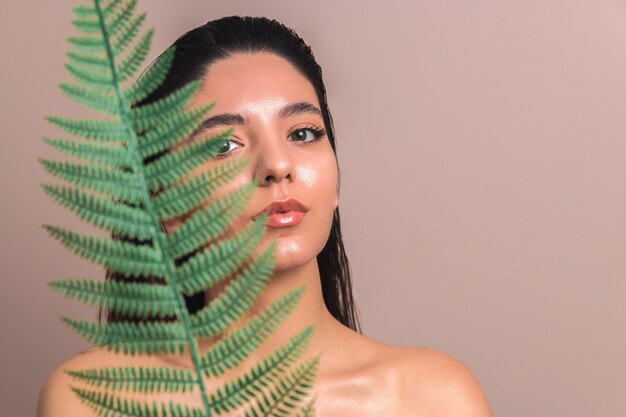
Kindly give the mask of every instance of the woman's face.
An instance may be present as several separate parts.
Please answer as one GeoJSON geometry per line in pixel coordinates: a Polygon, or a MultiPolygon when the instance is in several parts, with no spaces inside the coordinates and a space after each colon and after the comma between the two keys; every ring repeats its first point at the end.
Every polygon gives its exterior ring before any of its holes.
{"type": "MultiPolygon", "coordinates": [[[[194,138],[211,136],[232,127],[234,130],[227,146],[223,147],[220,154],[191,173],[191,177],[210,168],[244,156],[250,157],[250,162],[242,173],[227,185],[220,188],[215,198],[256,178],[260,184],[252,196],[250,201],[229,231],[230,236],[251,223],[258,214],[274,201],[284,201],[290,198],[297,200],[308,209],[299,223],[288,227],[268,227],[262,246],[254,253],[259,254],[270,240],[277,238],[276,259],[276,271],[297,267],[313,260],[326,244],[332,223],[333,213],[338,204],[337,187],[338,175],[336,159],[327,136],[316,93],[311,83],[284,59],[272,53],[250,53],[232,56],[215,62],[207,70],[201,87],[189,107],[217,102],[207,117],[216,121],[213,126],[196,134],[194,138]],[[285,109],[294,104],[300,104],[285,113],[285,109]]],[[[180,224],[176,221],[166,224],[167,231],[173,230],[180,224]]]]}

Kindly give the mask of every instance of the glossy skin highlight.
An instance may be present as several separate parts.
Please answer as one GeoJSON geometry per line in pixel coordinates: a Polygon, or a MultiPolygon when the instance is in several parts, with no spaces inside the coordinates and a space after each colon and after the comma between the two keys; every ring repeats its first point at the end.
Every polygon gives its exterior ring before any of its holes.
{"type": "MultiPolygon", "coordinates": [[[[325,129],[322,117],[314,112],[302,112],[281,118],[281,109],[293,103],[308,103],[319,109],[319,103],[311,83],[284,59],[271,53],[252,53],[236,55],[217,61],[208,68],[201,88],[190,106],[217,102],[210,115],[240,114],[247,123],[235,126],[229,148],[223,158],[208,161],[191,175],[196,174],[228,159],[249,156],[252,161],[239,176],[220,191],[216,197],[255,178],[260,184],[247,207],[232,226],[230,233],[234,233],[249,224],[257,213],[273,201],[294,197],[309,209],[302,221],[293,227],[269,229],[263,243],[256,253],[260,253],[272,238],[278,239],[275,274],[246,317],[235,325],[238,326],[289,290],[305,285],[306,289],[299,305],[263,345],[246,359],[236,371],[206,382],[210,391],[253,366],[306,326],[314,325],[313,339],[303,358],[323,354],[312,396],[316,398],[316,417],[433,416],[491,417],[491,412],[480,386],[469,369],[455,358],[434,349],[392,346],[375,341],[346,327],[334,318],[325,307],[316,257],[325,245],[331,228],[333,212],[338,205],[337,186],[338,176],[337,161],[327,137],[307,143],[313,135],[296,129],[325,129]]],[[[63,362],[48,376],[39,398],[38,417],[70,417],[88,415],[87,409],[70,389],[69,385],[77,385],[62,370],[117,365],[171,366],[188,369],[192,367],[191,356],[140,356],[130,357],[92,348],[63,362]]],[[[163,401],[171,399],[190,405],[201,406],[199,393],[195,391],[187,396],[166,394],[141,396],[128,393],[124,398],[163,401]]],[[[198,343],[201,354],[210,347],[212,340],[202,340],[198,343]]],[[[165,225],[167,231],[174,231],[181,223],[175,220],[165,225]]],[[[211,135],[228,127],[220,125],[201,134],[211,135]]],[[[216,296],[219,290],[206,292],[208,301],[216,296]]]]}

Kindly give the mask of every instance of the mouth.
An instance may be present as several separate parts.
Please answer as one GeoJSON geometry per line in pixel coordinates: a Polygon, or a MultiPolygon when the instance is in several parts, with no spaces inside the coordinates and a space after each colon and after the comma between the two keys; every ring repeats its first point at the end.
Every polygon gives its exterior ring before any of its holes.
{"type": "Polygon", "coordinates": [[[266,225],[270,227],[287,227],[294,226],[301,222],[305,215],[310,210],[297,200],[293,198],[289,198],[284,201],[275,201],[270,204],[263,210],[257,214],[257,216],[263,213],[267,212],[269,215],[266,225]]]}
{"type": "Polygon", "coordinates": [[[300,223],[304,217],[306,213],[292,210],[287,212],[279,212],[271,214],[268,218],[267,226],[277,228],[294,226],[300,223]]]}

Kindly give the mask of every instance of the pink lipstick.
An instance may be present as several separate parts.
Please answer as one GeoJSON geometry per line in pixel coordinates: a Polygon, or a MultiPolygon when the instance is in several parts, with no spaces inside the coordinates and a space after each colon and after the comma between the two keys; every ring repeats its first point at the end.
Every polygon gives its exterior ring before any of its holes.
{"type": "Polygon", "coordinates": [[[277,228],[294,226],[300,223],[304,217],[308,209],[297,200],[293,198],[290,198],[284,201],[276,201],[267,206],[260,214],[264,212],[269,212],[268,222],[266,223],[268,227],[273,227],[277,228]]]}

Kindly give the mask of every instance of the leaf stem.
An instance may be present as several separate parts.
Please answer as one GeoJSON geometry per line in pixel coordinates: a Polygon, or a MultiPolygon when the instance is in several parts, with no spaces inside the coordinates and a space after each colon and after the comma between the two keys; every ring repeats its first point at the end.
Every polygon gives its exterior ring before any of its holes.
{"type": "MultiPolygon", "coordinates": [[[[197,342],[191,333],[191,329],[189,315],[186,309],[184,297],[178,289],[173,261],[169,258],[162,230],[155,210],[151,202],[145,175],[142,169],[135,169],[135,174],[141,186],[143,201],[145,208],[148,213],[155,231],[153,243],[160,254],[166,267],[166,280],[176,299],[176,314],[181,321],[185,330],[193,363],[196,370],[202,401],[206,411],[206,417],[211,417],[210,405],[202,375],[197,342]]],[[[143,162],[137,152],[138,145],[137,138],[132,127],[129,110],[118,80],[113,53],[99,0],[94,0],[95,7],[102,30],[113,83],[120,108],[119,114],[121,121],[126,127],[128,138],[127,147],[135,167],[142,168],[143,162]]]]}

